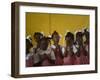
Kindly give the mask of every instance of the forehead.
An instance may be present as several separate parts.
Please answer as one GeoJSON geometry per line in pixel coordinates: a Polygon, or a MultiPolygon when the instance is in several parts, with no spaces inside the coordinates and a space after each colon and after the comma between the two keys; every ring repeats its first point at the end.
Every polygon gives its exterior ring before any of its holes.
{"type": "Polygon", "coordinates": [[[84,36],[77,35],[76,38],[82,38],[84,36]]]}
{"type": "Polygon", "coordinates": [[[44,39],[39,42],[43,43],[47,43],[49,41],[45,39],[44,39]]]}
{"type": "Polygon", "coordinates": [[[65,37],[65,40],[71,40],[71,37],[65,37]]]}
{"type": "Polygon", "coordinates": [[[44,36],[41,34],[35,34],[34,37],[40,36],[44,36]]]}
{"type": "Polygon", "coordinates": [[[53,37],[59,37],[59,35],[58,34],[54,34],[53,37]]]}

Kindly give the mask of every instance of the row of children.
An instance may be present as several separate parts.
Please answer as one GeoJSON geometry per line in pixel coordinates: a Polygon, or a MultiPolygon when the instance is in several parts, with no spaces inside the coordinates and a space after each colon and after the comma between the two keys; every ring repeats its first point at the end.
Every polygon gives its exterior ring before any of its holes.
{"type": "Polygon", "coordinates": [[[67,32],[66,36],[65,37],[66,46],[64,47],[62,47],[59,43],[60,38],[59,33],[55,31],[53,32],[51,37],[46,37],[42,34],[39,32],[35,32],[34,34],[34,38],[37,43],[37,45],[33,46],[32,41],[31,43],[32,39],[31,38],[27,38],[26,41],[26,67],[39,66],[49,66],[64,65],[74,65],[85,64],[89,64],[89,33],[85,28],[84,32],[77,32],[75,36],[76,36],[76,39],[74,39],[74,34],[70,32],[67,32]],[[51,39],[53,42],[53,44],[49,46],[51,39]],[[83,40],[83,36],[85,37],[85,41],[83,40]]]}

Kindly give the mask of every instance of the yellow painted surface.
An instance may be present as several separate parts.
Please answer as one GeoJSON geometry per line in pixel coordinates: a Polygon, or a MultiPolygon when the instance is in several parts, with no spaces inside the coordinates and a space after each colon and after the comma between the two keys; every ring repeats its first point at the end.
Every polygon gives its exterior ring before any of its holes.
{"type": "MultiPolygon", "coordinates": [[[[85,27],[89,28],[89,15],[80,15],[64,14],[56,14],[40,13],[26,13],[26,36],[29,35],[33,35],[35,31],[36,32],[42,32],[47,36],[53,33],[54,30],[55,32],[55,30],[62,36],[60,40],[60,44],[64,45],[64,37],[66,33],[66,31],[69,31],[74,33],[76,31],[81,30],[85,27]]],[[[34,45],[34,41],[33,39],[33,43],[34,45]]]]}

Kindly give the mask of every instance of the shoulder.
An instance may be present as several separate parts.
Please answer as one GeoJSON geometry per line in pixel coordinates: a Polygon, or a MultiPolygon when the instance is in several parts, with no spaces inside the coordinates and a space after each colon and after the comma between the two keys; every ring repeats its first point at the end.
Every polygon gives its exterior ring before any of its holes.
{"type": "Polygon", "coordinates": [[[65,46],[62,46],[62,51],[64,54],[65,50],[65,46]]]}
{"type": "Polygon", "coordinates": [[[29,53],[26,55],[26,60],[27,60],[31,57],[32,57],[33,54],[29,53]]]}
{"type": "Polygon", "coordinates": [[[51,49],[55,49],[57,47],[55,45],[51,45],[50,47],[51,49]]]}
{"type": "Polygon", "coordinates": [[[28,52],[33,53],[33,47],[28,50],[30,51],[28,52]]]}

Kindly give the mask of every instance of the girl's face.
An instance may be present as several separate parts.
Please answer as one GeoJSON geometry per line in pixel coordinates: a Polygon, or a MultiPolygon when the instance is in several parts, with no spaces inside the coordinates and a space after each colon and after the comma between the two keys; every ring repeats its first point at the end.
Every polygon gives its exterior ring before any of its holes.
{"type": "Polygon", "coordinates": [[[76,36],[76,40],[79,44],[80,46],[82,44],[83,40],[82,36],[76,36]]]}
{"type": "Polygon", "coordinates": [[[41,37],[42,39],[43,36],[38,34],[37,36],[36,34],[34,38],[37,43],[39,43],[41,37]]]}
{"type": "Polygon", "coordinates": [[[70,38],[68,37],[66,37],[65,41],[66,39],[66,44],[67,46],[70,42],[70,38]]]}
{"type": "Polygon", "coordinates": [[[59,35],[53,35],[53,39],[54,43],[59,43],[59,39],[60,39],[59,35]]]}
{"type": "Polygon", "coordinates": [[[66,39],[66,45],[71,45],[73,42],[71,38],[70,37],[66,37],[65,41],[66,39]]]}
{"type": "Polygon", "coordinates": [[[42,40],[40,43],[40,47],[42,50],[46,50],[48,47],[48,41],[46,40],[42,40]]]}

